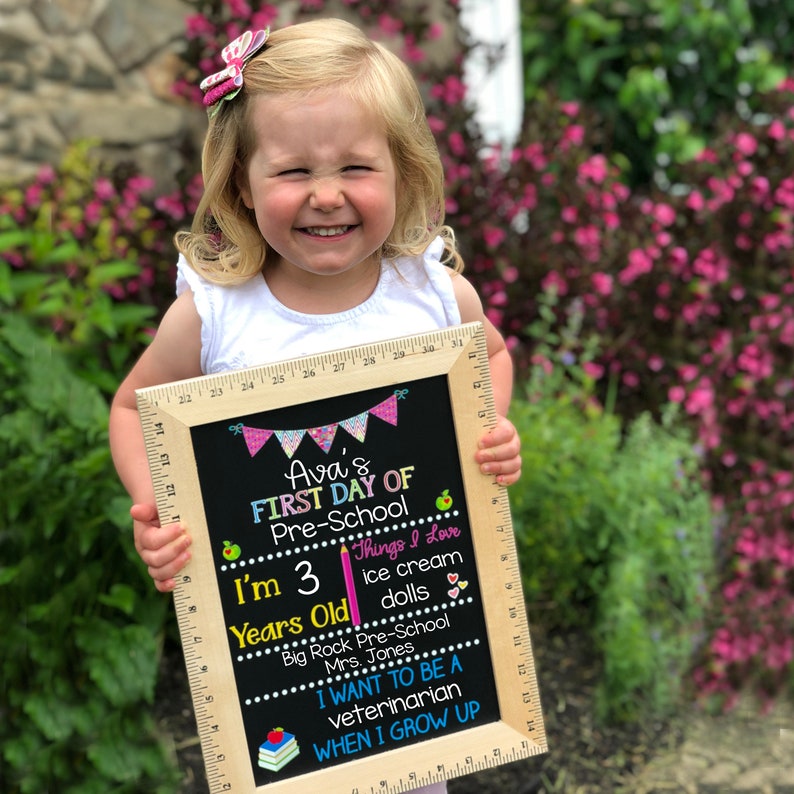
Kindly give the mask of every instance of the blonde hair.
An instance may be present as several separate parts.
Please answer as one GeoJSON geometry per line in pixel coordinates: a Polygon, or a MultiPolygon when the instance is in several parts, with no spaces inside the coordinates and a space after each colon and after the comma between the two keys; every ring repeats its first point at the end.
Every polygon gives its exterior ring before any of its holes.
{"type": "Polygon", "coordinates": [[[206,278],[220,284],[240,283],[259,273],[266,266],[269,247],[259,231],[253,211],[245,207],[239,188],[256,143],[250,116],[251,99],[260,95],[309,94],[330,89],[343,92],[382,119],[397,175],[396,221],[380,252],[384,258],[421,254],[435,236],[441,235],[445,242],[446,262],[458,270],[463,269],[452,230],[444,224],[444,174],[437,147],[427,122],[421,96],[409,68],[395,55],[366,37],[357,27],[338,19],[319,19],[284,28],[271,34],[263,50],[245,65],[243,89],[211,118],[202,155],[204,191],[189,232],[179,232],[174,241],[189,263],[206,278]]]}

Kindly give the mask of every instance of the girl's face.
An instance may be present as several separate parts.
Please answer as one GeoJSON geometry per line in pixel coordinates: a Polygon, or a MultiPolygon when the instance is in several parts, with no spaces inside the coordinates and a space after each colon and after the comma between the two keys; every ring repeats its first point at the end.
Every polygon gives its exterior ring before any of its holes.
{"type": "Polygon", "coordinates": [[[260,232],[276,256],[269,255],[266,277],[314,292],[334,285],[335,290],[360,281],[364,273],[373,274],[378,252],[395,223],[397,178],[386,135],[371,112],[339,92],[328,91],[307,98],[287,95],[257,97],[251,109],[256,142],[241,187],[243,201],[255,214],[260,232]]]}

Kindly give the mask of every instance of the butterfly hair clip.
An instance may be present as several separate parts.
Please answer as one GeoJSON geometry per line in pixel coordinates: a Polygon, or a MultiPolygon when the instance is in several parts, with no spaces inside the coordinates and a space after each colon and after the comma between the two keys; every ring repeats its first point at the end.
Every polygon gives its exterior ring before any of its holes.
{"type": "Polygon", "coordinates": [[[221,100],[231,100],[238,94],[243,85],[243,71],[246,64],[265,44],[270,33],[269,29],[255,31],[247,31],[234,40],[222,50],[222,58],[227,65],[224,69],[209,76],[200,83],[200,88],[204,92],[203,103],[210,111],[210,117],[219,111],[221,100]]]}

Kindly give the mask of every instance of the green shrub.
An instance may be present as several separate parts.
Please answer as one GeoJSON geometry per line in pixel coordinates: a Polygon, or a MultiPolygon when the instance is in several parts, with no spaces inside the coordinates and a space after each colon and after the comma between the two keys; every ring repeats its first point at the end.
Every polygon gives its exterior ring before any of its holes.
{"type": "Polygon", "coordinates": [[[4,696],[0,710],[3,791],[72,794],[173,791],[174,767],[164,751],[146,705],[153,701],[167,601],[156,596],[132,548],[127,499],[113,471],[107,444],[108,406],[98,390],[71,372],[62,353],[45,343],[23,318],[5,312],[0,318],[0,458],[0,621],[3,627],[3,651],[0,667],[4,696]]]}
{"type": "Polygon", "coordinates": [[[549,627],[577,627],[589,630],[605,665],[597,699],[601,717],[617,720],[635,719],[644,712],[664,714],[677,704],[683,674],[691,660],[702,625],[712,564],[712,517],[709,498],[698,477],[698,458],[687,435],[677,429],[670,410],[660,424],[645,413],[627,425],[590,398],[592,387],[584,366],[571,361],[570,353],[538,352],[523,395],[514,401],[511,416],[522,438],[523,474],[511,497],[527,600],[533,610],[542,610],[542,622],[549,627]]]}
{"type": "Polygon", "coordinates": [[[720,116],[735,109],[747,118],[754,109],[757,93],[772,89],[791,68],[792,9],[788,0],[735,0],[719,3],[690,0],[643,0],[572,2],[568,0],[521,0],[522,45],[527,99],[532,103],[539,90],[554,89],[563,99],[581,102],[600,112],[608,132],[606,142],[612,151],[625,157],[634,184],[647,182],[655,170],[659,175],[699,152],[715,134],[720,116]]]}
{"type": "Polygon", "coordinates": [[[92,154],[92,141],[81,141],[67,150],[57,169],[42,166],[36,178],[22,187],[0,184],[0,304],[31,317],[39,329],[51,335],[52,342],[65,349],[78,372],[110,395],[114,392],[121,377],[151,338],[146,328],[154,324],[160,289],[170,297],[173,291],[171,274],[175,260],[166,217],[150,208],[152,180],[137,176],[124,167],[108,168],[92,154]]]}

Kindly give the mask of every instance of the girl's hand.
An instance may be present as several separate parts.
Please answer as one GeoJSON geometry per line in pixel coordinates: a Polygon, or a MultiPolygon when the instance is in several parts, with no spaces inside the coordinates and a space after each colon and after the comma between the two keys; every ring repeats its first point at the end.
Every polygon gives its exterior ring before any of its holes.
{"type": "Polygon", "coordinates": [[[484,474],[495,475],[498,483],[505,486],[513,484],[519,479],[521,472],[520,439],[514,426],[507,418],[498,416],[496,425],[480,439],[479,448],[475,456],[476,461],[480,464],[480,469],[484,474]]]}
{"type": "Polygon", "coordinates": [[[156,507],[150,504],[134,504],[129,512],[133,519],[134,539],[135,547],[144,563],[148,566],[148,571],[158,591],[165,593],[172,591],[176,585],[175,577],[191,558],[189,549],[191,539],[182,524],[171,524],[161,527],[156,507]]]}

